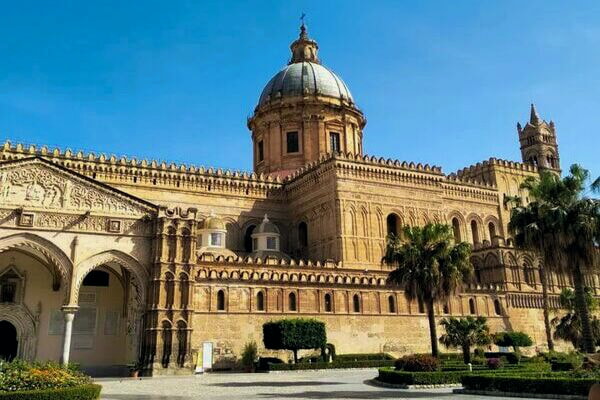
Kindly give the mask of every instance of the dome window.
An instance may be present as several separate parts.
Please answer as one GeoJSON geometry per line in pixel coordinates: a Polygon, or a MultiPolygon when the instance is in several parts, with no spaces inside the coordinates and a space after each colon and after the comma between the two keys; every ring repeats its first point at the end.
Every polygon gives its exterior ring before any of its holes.
{"type": "Polygon", "coordinates": [[[287,142],[287,153],[298,153],[299,151],[299,136],[297,131],[292,131],[294,132],[287,132],[286,136],[287,142]]]}
{"type": "Polygon", "coordinates": [[[270,221],[267,215],[265,214],[264,218],[260,225],[254,229],[252,234],[253,246],[253,252],[257,253],[264,252],[280,252],[280,232],[278,227],[274,223],[270,221]]]}
{"type": "Polygon", "coordinates": [[[330,149],[331,153],[338,153],[341,151],[340,142],[340,134],[337,132],[330,132],[330,149]]]}
{"type": "Polygon", "coordinates": [[[235,254],[226,248],[227,240],[227,228],[225,222],[211,211],[209,216],[202,222],[198,231],[198,247],[197,254],[210,253],[216,256],[222,255],[225,257],[232,256],[235,254]]]}
{"type": "Polygon", "coordinates": [[[269,237],[267,237],[267,250],[278,250],[277,239],[277,237],[273,236],[269,237]]]}
{"type": "Polygon", "coordinates": [[[211,233],[210,236],[210,244],[208,245],[215,247],[222,247],[222,234],[220,233],[211,233]]]}

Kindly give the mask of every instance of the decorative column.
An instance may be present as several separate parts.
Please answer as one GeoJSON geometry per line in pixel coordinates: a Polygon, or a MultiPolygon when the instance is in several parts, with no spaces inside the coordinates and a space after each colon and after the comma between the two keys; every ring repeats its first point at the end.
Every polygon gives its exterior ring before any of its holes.
{"type": "Polygon", "coordinates": [[[68,365],[69,361],[71,342],[72,330],[73,322],[75,314],[79,307],[77,306],[63,306],[62,309],[65,319],[65,324],[61,362],[62,365],[68,365]]]}

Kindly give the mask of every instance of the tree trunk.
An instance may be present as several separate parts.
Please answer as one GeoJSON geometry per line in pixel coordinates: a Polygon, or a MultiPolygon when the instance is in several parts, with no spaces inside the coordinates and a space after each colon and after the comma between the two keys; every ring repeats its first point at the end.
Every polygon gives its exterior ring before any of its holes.
{"type": "Polygon", "coordinates": [[[572,272],[575,289],[575,306],[581,322],[582,334],[582,347],[584,352],[589,353],[594,353],[595,349],[594,340],[592,332],[589,311],[588,306],[586,301],[585,290],[583,279],[583,272],[578,263],[574,268],[572,272]]]}
{"type": "Polygon", "coordinates": [[[463,345],[462,347],[463,355],[463,359],[465,364],[469,364],[471,361],[470,345],[463,345]]]}
{"type": "Polygon", "coordinates": [[[298,363],[298,359],[297,352],[298,354],[298,349],[293,349],[292,352],[293,350],[294,359],[294,363],[296,364],[298,363]]]}
{"type": "Polygon", "coordinates": [[[430,331],[431,345],[432,354],[434,357],[438,357],[439,353],[438,347],[437,330],[435,316],[433,299],[429,299],[427,303],[427,310],[429,326],[430,331]]]}
{"type": "Polygon", "coordinates": [[[543,313],[545,329],[547,343],[549,351],[554,351],[554,345],[551,328],[549,317],[549,310],[548,283],[545,267],[540,267],[540,275],[542,288],[543,304],[543,313]]]}

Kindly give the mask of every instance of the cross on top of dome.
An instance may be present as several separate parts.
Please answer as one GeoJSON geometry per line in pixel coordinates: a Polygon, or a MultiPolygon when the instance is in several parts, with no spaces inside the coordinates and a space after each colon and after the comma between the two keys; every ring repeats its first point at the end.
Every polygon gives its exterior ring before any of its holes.
{"type": "Polygon", "coordinates": [[[290,47],[292,52],[292,57],[289,63],[290,64],[306,61],[316,63],[320,63],[317,53],[318,53],[318,46],[317,42],[310,38],[308,35],[304,19],[305,15],[303,14],[300,30],[299,38],[292,43],[290,47]]]}

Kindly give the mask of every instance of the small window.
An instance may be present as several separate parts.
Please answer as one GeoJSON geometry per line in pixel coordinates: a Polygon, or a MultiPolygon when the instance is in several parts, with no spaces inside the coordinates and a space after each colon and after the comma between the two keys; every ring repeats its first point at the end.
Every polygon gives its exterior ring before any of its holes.
{"type": "Polygon", "coordinates": [[[444,304],[443,309],[443,313],[445,314],[449,314],[450,312],[449,306],[446,302],[446,304],[444,304]]]}
{"type": "Polygon", "coordinates": [[[258,161],[260,162],[264,160],[264,147],[263,142],[262,140],[257,143],[257,151],[258,161]]]}
{"type": "Polygon", "coordinates": [[[324,308],[325,312],[331,312],[332,310],[332,304],[331,295],[328,293],[326,293],[324,297],[324,308]]]}
{"type": "Polygon", "coordinates": [[[339,153],[341,148],[340,147],[340,134],[336,132],[330,132],[330,143],[331,153],[339,153]]]}
{"type": "Polygon", "coordinates": [[[211,233],[210,236],[210,241],[211,241],[210,245],[214,247],[221,247],[222,245],[222,234],[218,233],[211,233]]]}
{"type": "Polygon", "coordinates": [[[244,250],[249,253],[253,251],[253,244],[252,233],[254,232],[255,226],[256,225],[250,225],[246,230],[244,237],[244,250]]]}
{"type": "Polygon", "coordinates": [[[490,237],[490,241],[493,241],[496,236],[496,230],[495,226],[493,222],[489,222],[488,227],[490,237]]]}
{"type": "Polygon", "coordinates": [[[0,301],[3,303],[13,303],[15,302],[16,292],[17,286],[15,282],[3,282],[0,287],[0,301]]]}
{"type": "Polygon", "coordinates": [[[475,302],[473,298],[470,298],[469,301],[469,306],[470,314],[476,314],[475,302]]]}
{"type": "Polygon", "coordinates": [[[264,311],[264,295],[262,291],[260,292],[258,292],[256,298],[256,309],[260,311],[264,311]]]}
{"type": "Polygon", "coordinates": [[[497,298],[496,300],[495,298],[494,303],[495,314],[499,316],[502,315],[502,311],[500,302],[497,298]]]}
{"type": "Polygon", "coordinates": [[[388,309],[389,313],[396,313],[396,306],[395,299],[393,295],[390,295],[388,298],[388,309]]]}
{"type": "Polygon", "coordinates": [[[267,249],[270,250],[277,250],[277,238],[275,237],[267,237],[267,249]]]}
{"type": "Polygon", "coordinates": [[[96,270],[92,270],[87,274],[82,283],[83,286],[106,287],[110,286],[109,285],[109,273],[104,271],[96,270]]]}
{"type": "Polygon", "coordinates": [[[358,294],[355,294],[353,297],[353,305],[354,311],[355,313],[359,313],[361,310],[360,298],[359,298],[358,294]]]}
{"type": "Polygon", "coordinates": [[[299,244],[300,248],[306,248],[308,245],[308,230],[307,225],[305,222],[301,222],[298,226],[298,236],[299,244]]]}
{"type": "Polygon", "coordinates": [[[459,221],[456,217],[452,219],[452,224],[454,239],[457,243],[461,242],[460,226],[460,222],[459,221]]]}
{"type": "Polygon", "coordinates": [[[225,309],[225,295],[223,290],[219,290],[217,294],[217,310],[222,311],[226,310],[225,309]]]}
{"type": "Polygon", "coordinates": [[[288,307],[289,311],[297,311],[296,293],[290,292],[288,298],[288,307]]]}
{"type": "Polygon", "coordinates": [[[252,241],[252,245],[253,251],[259,250],[258,249],[258,240],[257,238],[253,238],[252,241]]]}
{"type": "Polygon", "coordinates": [[[287,132],[287,153],[295,153],[299,152],[299,147],[298,132],[287,132]]]}
{"type": "Polygon", "coordinates": [[[472,236],[473,244],[478,244],[479,242],[479,238],[478,225],[476,221],[474,220],[472,220],[470,225],[471,225],[472,236]]]}
{"type": "Polygon", "coordinates": [[[388,236],[393,235],[395,236],[398,235],[399,225],[400,225],[398,216],[394,214],[389,214],[386,219],[387,234],[388,236]]]}

